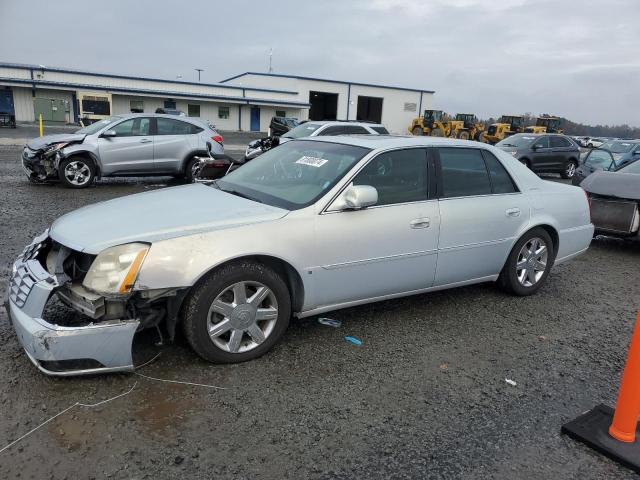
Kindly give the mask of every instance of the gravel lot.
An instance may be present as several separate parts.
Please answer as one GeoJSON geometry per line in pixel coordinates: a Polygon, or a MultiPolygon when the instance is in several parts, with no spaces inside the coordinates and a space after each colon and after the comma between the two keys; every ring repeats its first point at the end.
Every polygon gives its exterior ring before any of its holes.
{"type": "MultiPolygon", "coordinates": [[[[344,322],[339,330],[318,324],[315,318],[293,323],[281,344],[263,358],[246,364],[218,366],[200,361],[179,337],[174,345],[155,347],[155,335],[145,333],[137,337],[134,347],[138,365],[162,351],[160,358],[140,370],[144,375],[221,386],[227,390],[164,383],[129,374],[57,380],[43,376],[32,366],[20,347],[3,309],[0,313],[0,448],[76,402],[95,403],[136,387],[130,394],[96,408],[74,407],[0,455],[0,478],[255,478],[260,479],[435,478],[574,478],[589,479],[636,478],[632,473],[559,434],[561,424],[600,402],[613,405],[636,310],[640,305],[640,245],[600,237],[584,256],[555,268],[544,288],[533,298],[510,297],[488,284],[429,294],[338,311],[328,315],[344,322]],[[342,339],[352,334],[365,342],[360,348],[342,339]],[[516,387],[505,383],[506,378],[517,381],[516,387]]],[[[23,176],[18,163],[19,148],[0,145],[0,294],[4,294],[11,263],[25,245],[61,214],[90,203],[167,185],[168,179],[105,180],[82,192],[55,186],[32,186],[23,176]]]]}

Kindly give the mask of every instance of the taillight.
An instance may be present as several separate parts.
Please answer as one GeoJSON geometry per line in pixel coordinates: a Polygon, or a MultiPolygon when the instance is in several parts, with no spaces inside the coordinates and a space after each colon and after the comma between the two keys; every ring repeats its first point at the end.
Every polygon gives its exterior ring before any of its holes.
{"type": "Polygon", "coordinates": [[[590,223],[591,221],[591,216],[592,200],[590,196],[588,194],[586,190],[584,192],[586,197],[589,208],[589,213],[590,223]]]}
{"type": "Polygon", "coordinates": [[[220,135],[216,135],[212,137],[211,136],[212,140],[213,140],[221,145],[223,145],[223,137],[220,135]]]}

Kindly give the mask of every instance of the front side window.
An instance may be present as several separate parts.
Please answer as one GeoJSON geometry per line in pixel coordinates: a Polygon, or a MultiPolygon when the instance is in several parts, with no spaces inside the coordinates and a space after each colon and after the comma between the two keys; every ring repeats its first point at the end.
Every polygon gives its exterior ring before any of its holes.
{"type": "Polygon", "coordinates": [[[188,104],[188,116],[191,117],[200,117],[200,105],[194,104],[188,104]]]}
{"type": "Polygon", "coordinates": [[[218,118],[221,119],[228,119],[230,115],[230,110],[228,106],[222,106],[218,107],[218,118]]]}
{"type": "Polygon", "coordinates": [[[542,136],[532,144],[533,148],[539,148],[537,149],[545,148],[549,148],[549,137],[545,136],[542,136]]]}
{"type": "Polygon", "coordinates": [[[285,143],[262,154],[259,161],[248,162],[235,171],[217,181],[217,185],[220,189],[264,203],[286,209],[293,210],[306,207],[315,202],[328,191],[361,159],[371,151],[366,148],[334,143],[305,140],[298,140],[285,143]]]}
{"type": "Polygon", "coordinates": [[[198,127],[189,123],[162,117],[157,117],[157,135],[186,135],[198,132],[198,127]]]}
{"type": "Polygon", "coordinates": [[[596,170],[607,170],[615,168],[615,163],[613,160],[613,158],[609,152],[602,150],[592,150],[589,154],[585,160],[585,165],[596,170]]]}
{"type": "Polygon", "coordinates": [[[144,102],[141,100],[130,100],[130,109],[131,113],[144,113],[144,102]]]}
{"type": "Polygon", "coordinates": [[[145,117],[135,118],[124,121],[114,126],[112,130],[116,132],[116,137],[143,136],[149,135],[150,125],[150,119],[145,117]]]}
{"type": "Polygon", "coordinates": [[[487,195],[492,193],[491,184],[486,166],[480,149],[454,148],[440,148],[439,151],[441,171],[442,190],[442,197],[447,198],[468,196],[487,195]]]}
{"type": "Polygon", "coordinates": [[[371,160],[358,174],[353,181],[353,185],[368,185],[376,188],[378,195],[378,201],[375,205],[387,205],[428,200],[427,164],[425,149],[407,149],[382,153],[371,160]]]}

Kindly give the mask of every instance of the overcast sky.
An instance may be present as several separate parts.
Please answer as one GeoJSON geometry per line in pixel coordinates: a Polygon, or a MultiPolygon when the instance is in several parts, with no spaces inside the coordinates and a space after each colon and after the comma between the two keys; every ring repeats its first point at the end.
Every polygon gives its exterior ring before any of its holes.
{"type": "Polygon", "coordinates": [[[224,2],[196,0],[92,1],[0,0],[0,61],[40,64],[102,72],[197,80],[196,68],[203,68],[202,82],[215,82],[244,71],[268,71],[268,52],[272,46],[274,72],[436,90],[433,106],[452,113],[471,112],[485,118],[510,113],[555,113],[579,122],[640,125],[640,0],[391,0],[255,1],[229,0],[224,2]]]}

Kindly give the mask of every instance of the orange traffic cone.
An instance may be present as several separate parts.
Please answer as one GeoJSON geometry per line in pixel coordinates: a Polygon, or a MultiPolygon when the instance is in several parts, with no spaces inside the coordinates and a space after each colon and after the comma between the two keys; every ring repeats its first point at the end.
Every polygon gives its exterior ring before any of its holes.
{"type": "Polygon", "coordinates": [[[601,404],[589,411],[562,426],[562,432],[639,473],[640,473],[640,442],[636,442],[638,419],[640,412],[640,313],[639,311],[630,345],[626,363],[620,387],[616,409],[601,404]]]}
{"type": "Polygon", "coordinates": [[[636,432],[639,413],[640,415],[640,312],[639,312],[628,352],[627,360],[622,379],[613,421],[609,429],[609,434],[614,438],[622,442],[633,443],[636,439],[636,432]]]}

